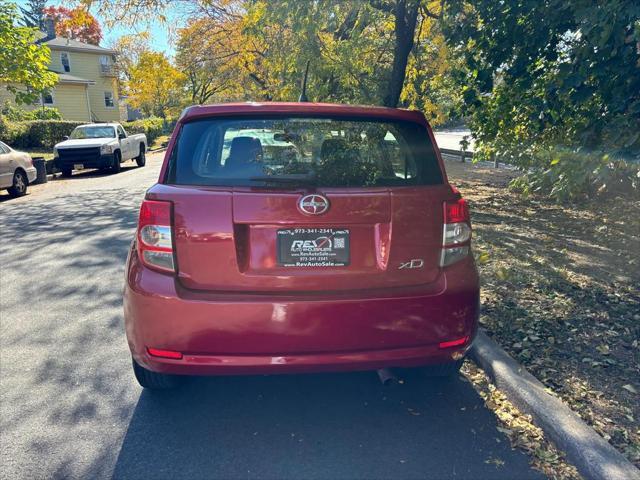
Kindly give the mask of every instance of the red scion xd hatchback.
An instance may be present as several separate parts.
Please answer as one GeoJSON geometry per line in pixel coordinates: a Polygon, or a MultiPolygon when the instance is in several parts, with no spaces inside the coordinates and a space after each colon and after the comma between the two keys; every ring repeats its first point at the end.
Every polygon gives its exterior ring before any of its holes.
{"type": "Polygon", "coordinates": [[[126,329],[135,374],[142,387],[169,388],[183,375],[269,374],[429,366],[440,375],[456,372],[476,333],[479,308],[479,279],[470,250],[471,230],[467,203],[448,182],[431,130],[422,113],[397,109],[309,103],[248,103],[190,107],[180,117],[168,148],[158,183],[149,189],[140,210],[138,230],[127,260],[124,306],[126,329]]]}

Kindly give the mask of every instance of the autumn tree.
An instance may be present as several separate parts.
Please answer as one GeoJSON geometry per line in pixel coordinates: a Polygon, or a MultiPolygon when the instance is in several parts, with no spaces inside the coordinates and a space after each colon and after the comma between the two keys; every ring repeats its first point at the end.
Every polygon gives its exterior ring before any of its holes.
{"type": "MultiPolygon", "coordinates": [[[[209,97],[209,88],[226,77],[232,87],[224,92],[226,97],[262,100],[296,100],[299,94],[301,77],[307,61],[311,61],[309,90],[315,100],[400,106],[426,107],[431,120],[444,121],[449,113],[455,112],[460,101],[449,78],[454,56],[443,38],[439,23],[443,0],[317,0],[313,2],[294,0],[192,0],[184,3],[191,5],[194,18],[181,36],[177,61],[181,69],[189,68],[188,75],[193,102],[203,101],[198,91],[209,97]]],[[[104,0],[97,2],[101,9],[116,7],[137,14],[143,9],[159,11],[168,6],[166,0],[104,0]]]]}
{"type": "Polygon", "coordinates": [[[226,93],[228,97],[237,94],[238,70],[233,67],[235,63],[233,57],[240,55],[239,45],[234,45],[232,40],[237,37],[237,33],[229,31],[235,27],[228,22],[215,21],[210,18],[192,19],[186,27],[179,31],[176,52],[176,65],[186,77],[186,87],[192,104],[204,104],[213,97],[226,93]]]}
{"type": "Polygon", "coordinates": [[[307,60],[311,60],[311,87],[315,98],[332,101],[381,104],[391,106],[427,107],[427,113],[433,120],[444,121],[449,113],[456,111],[460,98],[454,93],[454,84],[448,80],[454,57],[445,42],[438,22],[443,4],[439,1],[413,0],[365,0],[346,2],[338,0],[321,0],[314,2],[300,2],[293,0],[258,1],[251,2],[247,15],[254,25],[249,31],[260,38],[263,45],[269,45],[262,61],[268,63],[273,76],[283,81],[282,88],[274,90],[289,99],[294,98],[303,67],[307,60]],[[272,43],[267,35],[272,29],[277,32],[272,43]]]}
{"type": "Polygon", "coordinates": [[[14,95],[17,103],[32,103],[39,97],[40,93],[53,87],[57,81],[57,76],[48,70],[50,51],[46,45],[35,43],[37,29],[15,25],[14,20],[17,16],[17,9],[14,4],[6,3],[0,3],[0,84],[14,95]]]}
{"type": "Polygon", "coordinates": [[[142,110],[146,115],[164,118],[168,116],[178,114],[183,105],[185,76],[172,65],[164,53],[147,51],[142,53],[138,61],[130,70],[130,77],[128,84],[129,101],[133,107],[142,110]]]}
{"type": "Polygon", "coordinates": [[[109,45],[110,48],[116,52],[118,60],[115,65],[122,88],[126,91],[128,81],[131,80],[133,70],[140,60],[141,56],[145,53],[151,52],[151,48],[149,42],[149,31],[144,31],[136,34],[123,35],[109,45]]]}
{"type": "Polygon", "coordinates": [[[102,31],[100,25],[94,16],[81,6],[73,9],[69,9],[63,6],[52,6],[44,8],[44,17],[55,20],[55,29],[57,35],[68,38],[91,44],[98,45],[102,39],[102,31]]]}

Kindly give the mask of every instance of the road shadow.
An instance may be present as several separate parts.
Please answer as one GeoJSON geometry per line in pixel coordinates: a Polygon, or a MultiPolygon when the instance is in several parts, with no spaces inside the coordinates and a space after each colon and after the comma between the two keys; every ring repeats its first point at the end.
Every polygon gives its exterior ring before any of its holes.
{"type": "Polygon", "coordinates": [[[528,468],[526,455],[512,451],[506,438],[495,429],[496,420],[470,385],[464,381],[418,380],[409,375],[406,383],[393,389],[382,387],[373,372],[346,374],[204,378],[189,380],[182,390],[157,394],[141,391],[134,381],[122,323],[122,290],[125,258],[135,231],[137,212],[146,184],[130,189],[92,190],[39,202],[9,205],[0,219],[3,242],[12,248],[0,249],[2,279],[2,378],[0,431],[2,435],[3,474],[8,478],[292,478],[528,478],[539,478],[528,468]]]}
{"type": "MultiPolygon", "coordinates": [[[[93,169],[84,169],[80,170],[74,170],[71,177],[63,177],[59,174],[52,180],[55,181],[81,180],[85,178],[106,177],[119,174],[114,173],[109,170],[93,169]]],[[[121,172],[132,170],[139,168],[135,162],[127,161],[121,164],[121,172]]]]}
{"type": "MultiPolygon", "coordinates": [[[[49,182],[58,183],[79,181],[91,178],[110,177],[114,175],[119,175],[108,171],[96,169],[85,169],[78,171],[74,170],[71,177],[63,177],[58,173],[52,178],[47,181],[49,182]]],[[[122,166],[121,173],[132,171],[140,168],[133,162],[126,161],[122,166]]],[[[0,204],[6,202],[11,203],[11,200],[16,200],[3,188],[0,192],[0,204]]],[[[30,185],[27,191],[26,197],[28,198],[31,194],[30,191],[34,186],[37,187],[37,185],[30,185]]],[[[21,199],[25,197],[17,197],[21,199]]]]}
{"type": "Polygon", "coordinates": [[[373,371],[343,374],[199,378],[190,379],[180,390],[167,392],[143,391],[135,408],[114,469],[113,478],[203,478],[222,479],[241,478],[316,479],[361,478],[543,478],[530,469],[524,455],[511,449],[506,438],[495,429],[495,419],[470,384],[463,380],[426,379],[410,371],[404,383],[390,388],[381,385],[373,371]]]}

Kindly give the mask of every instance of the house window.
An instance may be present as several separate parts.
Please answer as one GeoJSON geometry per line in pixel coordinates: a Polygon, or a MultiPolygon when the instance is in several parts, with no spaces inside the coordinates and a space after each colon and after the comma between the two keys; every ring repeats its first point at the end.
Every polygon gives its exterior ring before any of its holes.
{"type": "Polygon", "coordinates": [[[53,91],[49,91],[47,92],[42,93],[41,98],[43,106],[44,105],[53,105],[54,103],[53,91]]]}
{"type": "Polygon", "coordinates": [[[104,94],[105,107],[112,108],[115,106],[114,103],[114,99],[113,92],[109,91],[105,91],[104,94]]]}
{"type": "Polygon", "coordinates": [[[105,55],[101,55],[103,56],[100,56],[100,67],[101,73],[111,73],[112,67],[111,62],[109,57],[105,55]]]}
{"type": "Polygon", "coordinates": [[[64,70],[64,72],[70,72],[70,61],[69,54],[66,52],[61,52],[60,57],[62,66],[64,70]]]}

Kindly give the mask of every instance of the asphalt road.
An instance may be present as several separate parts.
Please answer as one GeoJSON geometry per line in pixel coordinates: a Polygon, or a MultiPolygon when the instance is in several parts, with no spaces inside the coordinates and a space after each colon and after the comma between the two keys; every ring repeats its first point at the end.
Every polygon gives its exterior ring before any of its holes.
{"type": "Polygon", "coordinates": [[[468,151],[474,151],[474,142],[471,135],[471,131],[465,128],[456,128],[452,129],[433,131],[436,138],[436,141],[439,147],[454,150],[460,150],[460,143],[463,139],[464,135],[468,137],[469,145],[467,148],[468,151]]]}
{"type": "Polygon", "coordinates": [[[122,323],[121,295],[124,259],[136,225],[137,209],[145,191],[157,178],[160,156],[149,156],[146,168],[127,168],[115,177],[86,173],[35,188],[28,197],[0,202],[0,479],[78,478],[151,478],[155,479],[308,478],[433,478],[512,479],[541,478],[529,468],[527,456],[511,449],[508,441],[496,428],[496,422],[470,384],[460,379],[449,381],[424,379],[410,374],[404,384],[389,388],[380,384],[375,373],[210,378],[192,379],[180,392],[144,393],[133,378],[122,323]]]}

